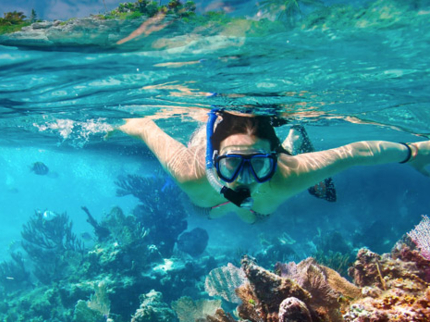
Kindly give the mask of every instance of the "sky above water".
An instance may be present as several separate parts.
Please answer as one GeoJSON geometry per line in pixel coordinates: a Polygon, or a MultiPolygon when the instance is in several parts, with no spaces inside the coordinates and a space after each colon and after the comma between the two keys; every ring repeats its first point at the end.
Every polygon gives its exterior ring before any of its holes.
{"type": "MultiPolygon", "coordinates": [[[[135,0],[54,0],[0,0],[0,14],[13,11],[24,12],[25,15],[30,16],[32,9],[36,10],[37,18],[47,20],[66,20],[72,18],[78,18],[87,17],[91,14],[97,14],[106,12],[118,7],[119,4],[125,2],[135,2],[135,0]]],[[[197,5],[198,11],[202,11],[222,9],[236,11],[242,14],[246,14],[246,11],[255,11],[258,0],[193,0],[197,5]]],[[[344,3],[353,4],[363,2],[363,0],[324,0],[325,5],[336,3],[344,3]]],[[[170,2],[168,0],[159,0],[162,4],[170,2]]]]}

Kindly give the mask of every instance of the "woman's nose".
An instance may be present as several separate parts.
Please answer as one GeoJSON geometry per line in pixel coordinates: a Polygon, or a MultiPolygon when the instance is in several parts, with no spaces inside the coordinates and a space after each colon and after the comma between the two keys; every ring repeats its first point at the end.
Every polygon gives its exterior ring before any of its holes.
{"type": "Polygon", "coordinates": [[[253,178],[250,172],[249,166],[247,165],[245,165],[241,171],[238,177],[238,180],[236,180],[240,183],[246,184],[250,184],[253,183],[253,178]]]}

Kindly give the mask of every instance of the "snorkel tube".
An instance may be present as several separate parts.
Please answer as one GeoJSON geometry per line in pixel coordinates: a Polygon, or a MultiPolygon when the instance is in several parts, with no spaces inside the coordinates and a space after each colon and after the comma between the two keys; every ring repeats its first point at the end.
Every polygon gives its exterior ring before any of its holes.
{"type": "Polygon", "coordinates": [[[208,113],[209,117],[206,129],[207,142],[206,153],[206,176],[208,180],[211,185],[217,192],[221,194],[228,200],[237,206],[242,208],[251,209],[253,205],[253,200],[251,197],[249,189],[243,188],[236,191],[229,188],[224,185],[219,181],[215,172],[214,163],[214,152],[211,140],[211,138],[214,132],[214,128],[216,120],[218,117],[217,113],[220,112],[220,109],[213,109],[208,113]]]}

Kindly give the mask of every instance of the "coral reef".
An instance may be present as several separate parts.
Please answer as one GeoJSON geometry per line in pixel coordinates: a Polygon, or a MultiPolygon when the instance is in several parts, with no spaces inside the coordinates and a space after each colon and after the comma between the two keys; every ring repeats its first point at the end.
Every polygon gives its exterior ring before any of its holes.
{"type": "Polygon", "coordinates": [[[140,307],[132,317],[131,322],[148,322],[146,321],[156,322],[173,321],[175,316],[173,311],[167,304],[163,302],[163,298],[162,293],[151,290],[149,293],[141,295],[141,302],[140,307]]]}
{"type": "Polygon", "coordinates": [[[0,285],[0,291],[2,286],[4,292],[9,292],[23,288],[27,286],[31,285],[30,272],[25,268],[26,266],[22,253],[18,252],[12,252],[11,254],[12,260],[0,262],[0,279],[2,282],[0,285]]]}
{"type": "Polygon", "coordinates": [[[207,276],[205,280],[205,291],[211,296],[215,295],[220,296],[229,302],[234,303],[240,303],[240,298],[236,295],[235,290],[240,286],[244,284],[246,280],[244,271],[241,269],[236,267],[230,263],[226,266],[213,269],[207,276]]]}
{"type": "MultiPolygon", "coordinates": [[[[246,256],[242,259],[242,269],[245,277],[234,291],[243,302],[236,308],[240,318],[253,322],[298,321],[321,322],[325,321],[344,322],[428,321],[430,317],[430,262],[417,250],[412,249],[403,242],[399,242],[393,249],[391,254],[378,255],[367,249],[362,249],[358,252],[356,260],[349,271],[354,283],[349,282],[338,273],[330,268],[318,264],[312,257],[297,264],[293,262],[286,264],[277,263],[276,270],[277,274],[272,273],[257,265],[254,260],[246,256]]],[[[224,282],[232,268],[219,271],[213,270],[218,274],[212,274],[211,279],[220,279],[215,293],[210,287],[211,295],[231,294],[231,283],[224,282]]],[[[212,316],[210,321],[231,321],[218,316],[212,316]]],[[[230,297],[223,297],[231,302],[230,297]]]]}
{"type": "Polygon", "coordinates": [[[367,249],[362,249],[358,252],[357,259],[349,271],[354,280],[355,284],[359,285],[366,297],[353,303],[344,317],[345,321],[350,322],[373,321],[377,322],[390,321],[428,321],[430,314],[430,284],[420,277],[427,277],[421,273],[428,271],[430,262],[421,256],[418,252],[410,250],[405,244],[400,244],[393,250],[393,254],[378,255],[367,249]]]}
{"type": "MultiPolygon", "coordinates": [[[[218,251],[210,257],[211,249],[206,250],[206,232],[199,228],[183,234],[186,226],[186,213],[174,187],[164,179],[131,177],[121,182],[120,194],[134,193],[142,202],[132,214],[127,214],[117,207],[97,219],[84,207],[98,240],[90,249],[84,249],[81,242],[72,231],[72,224],[66,214],[58,214],[52,211],[36,212],[23,227],[23,252],[11,252],[12,260],[0,263],[0,320],[8,322],[17,321],[108,322],[178,321],[185,322],[229,322],[246,320],[252,322],[341,322],[430,321],[430,261],[427,256],[429,241],[426,219],[393,247],[390,253],[380,255],[364,248],[360,249],[348,271],[351,281],[343,277],[335,270],[310,257],[297,263],[293,262],[272,264],[277,254],[283,259],[289,251],[258,252],[259,258],[273,270],[266,269],[251,256],[243,256],[240,268],[226,263],[229,256],[218,251]],[[193,253],[199,243],[204,244],[193,253]]],[[[322,256],[350,252],[349,243],[335,244],[340,235],[332,234],[320,244],[322,256]]],[[[284,250],[283,245],[291,246],[295,241],[285,233],[275,240],[277,250],[284,250]]]]}
{"type": "MultiPolygon", "coordinates": [[[[173,252],[179,235],[187,228],[186,213],[175,187],[164,179],[147,179],[136,178],[122,181],[122,186],[140,194],[139,198],[144,198],[133,214],[126,214],[117,206],[97,220],[86,207],[82,208],[88,216],[88,223],[93,227],[97,242],[88,249],[84,249],[83,245],[72,231],[72,225],[66,214],[59,215],[50,211],[36,212],[23,227],[23,247],[26,254],[14,253],[13,261],[0,263],[0,272],[6,280],[0,282],[0,292],[4,296],[0,303],[0,319],[7,321],[29,320],[36,321],[106,321],[111,320],[117,322],[130,321],[130,316],[134,315],[135,321],[146,321],[148,316],[156,313],[148,313],[154,305],[149,298],[139,299],[138,294],[148,293],[153,289],[161,293],[168,303],[183,296],[200,296],[199,284],[210,270],[217,265],[213,257],[199,255],[198,261],[181,252],[173,256],[173,252]],[[44,285],[34,284],[34,277],[44,285]],[[34,291],[29,292],[30,286],[36,287],[34,291]],[[144,190],[149,191],[145,196],[144,190]]],[[[160,321],[175,321],[175,313],[165,304],[166,310],[165,317],[160,317],[160,321]]],[[[122,190],[124,194],[130,191],[122,190]]]]}
{"type": "Polygon", "coordinates": [[[286,233],[284,233],[280,236],[268,236],[262,233],[259,236],[260,245],[262,245],[262,249],[253,255],[257,261],[261,265],[265,267],[274,267],[275,264],[280,261],[286,261],[292,258],[298,258],[297,252],[296,245],[297,247],[296,241],[290,236],[286,233]]]}
{"type": "Polygon", "coordinates": [[[352,247],[340,233],[336,231],[332,231],[322,236],[317,236],[316,247],[316,252],[312,255],[320,265],[326,266],[333,269],[338,272],[344,277],[348,276],[347,274],[347,270],[354,258],[355,254],[352,247]]]}
{"type": "Polygon", "coordinates": [[[196,257],[202,254],[206,248],[209,240],[209,236],[206,230],[198,227],[190,231],[182,233],[179,237],[177,244],[179,250],[191,255],[191,256],[196,257]]]}
{"type": "Polygon", "coordinates": [[[279,322],[312,322],[311,315],[305,303],[294,297],[289,297],[282,301],[279,308],[279,322]]]}
{"type": "Polygon", "coordinates": [[[407,234],[409,238],[413,241],[419,250],[422,256],[430,260],[430,221],[429,217],[424,215],[421,221],[412,231],[407,234]]]}
{"type": "Polygon", "coordinates": [[[87,302],[82,300],[79,300],[76,305],[74,311],[73,322],[97,322],[106,321],[106,317],[104,315],[97,311],[92,309],[88,306],[87,302]]]}
{"type": "Polygon", "coordinates": [[[260,267],[250,258],[245,256],[242,262],[242,268],[245,273],[248,282],[238,288],[237,293],[243,302],[238,306],[238,313],[241,318],[253,321],[278,321],[278,316],[279,306],[283,300],[289,297],[294,297],[302,300],[308,302],[310,298],[310,294],[291,279],[285,279],[260,267]]]}
{"type": "Polygon", "coordinates": [[[221,308],[221,300],[212,300],[202,299],[197,301],[193,301],[190,297],[182,297],[176,301],[172,302],[172,307],[175,311],[180,321],[181,322],[185,322],[204,321],[207,316],[215,315],[217,311],[221,308]]]}
{"type": "Polygon", "coordinates": [[[341,321],[340,312],[342,305],[338,299],[342,296],[350,297],[359,295],[360,291],[336,272],[326,267],[318,265],[314,259],[309,258],[298,264],[292,263],[277,269],[282,272],[281,276],[271,273],[255,264],[252,260],[246,257],[242,260],[242,267],[249,282],[237,290],[239,296],[244,302],[238,307],[239,317],[254,321],[278,321],[281,302],[290,298],[291,306],[287,300],[282,307],[282,316],[295,315],[294,311],[300,315],[306,316],[308,311],[312,321],[341,321]],[[292,312],[285,312],[286,308],[290,308],[292,312]]]}
{"type": "Polygon", "coordinates": [[[72,231],[72,223],[66,213],[60,214],[46,211],[44,212],[36,212],[24,226],[21,234],[23,238],[22,246],[33,263],[34,267],[33,273],[41,283],[47,284],[63,278],[69,274],[68,268],[72,268],[70,264],[73,262],[78,266],[82,259],[84,249],[83,244],[72,231]]]}
{"type": "Polygon", "coordinates": [[[180,234],[186,230],[187,226],[186,218],[188,214],[183,206],[182,193],[176,185],[174,185],[170,178],[146,177],[142,177],[134,175],[130,175],[118,179],[116,183],[118,187],[117,192],[117,196],[123,196],[131,194],[138,198],[141,203],[134,209],[134,215],[149,231],[148,237],[151,243],[155,245],[164,257],[169,257],[172,255],[174,246],[180,234]]]}
{"type": "Polygon", "coordinates": [[[94,232],[97,237],[98,241],[102,242],[108,238],[110,234],[110,231],[106,228],[100,225],[99,224],[94,218],[91,214],[87,207],[83,206],[82,205],[82,210],[86,213],[88,217],[87,222],[94,228],[94,232]]]}

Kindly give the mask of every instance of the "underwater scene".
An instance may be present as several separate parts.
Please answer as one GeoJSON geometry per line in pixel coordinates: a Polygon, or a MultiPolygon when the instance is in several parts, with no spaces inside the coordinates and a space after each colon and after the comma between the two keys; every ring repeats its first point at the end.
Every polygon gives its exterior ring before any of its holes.
{"type": "MultiPolygon", "coordinates": [[[[179,158],[163,140],[168,137],[190,148],[205,130],[211,109],[270,117],[277,137],[283,142],[293,129],[299,129],[308,146],[289,150],[294,156],[333,149],[359,141],[424,142],[430,137],[430,0],[371,0],[367,1],[315,0],[138,1],[132,2],[81,0],[73,4],[63,1],[0,3],[3,16],[0,22],[0,321],[18,321],[95,322],[156,321],[349,322],[430,321],[430,179],[406,163],[392,162],[347,168],[314,185],[298,188],[268,215],[247,211],[245,216],[237,215],[233,204],[220,203],[221,215],[211,215],[189,196],[178,177],[170,175],[159,153],[171,154],[179,170],[188,171],[193,160],[179,158]],[[163,151],[122,130],[127,119],[146,120],[167,135],[157,140],[163,151]],[[84,11],[97,3],[93,12],[84,11]]],[[[402,142],[407,162],[416,157],[417,146],[402,142]]],[[[251,159],[242,160],[242,167],[256,172],[251,159]]],[[[206,185],[201,184],[201,200],[206,197],[206,185]]],[[[196,157],[204,160],[205,150],[197,150],[196,157]]],[[[210,140],[200,138],[203,145],[211,146],[210,140]]]]}

